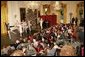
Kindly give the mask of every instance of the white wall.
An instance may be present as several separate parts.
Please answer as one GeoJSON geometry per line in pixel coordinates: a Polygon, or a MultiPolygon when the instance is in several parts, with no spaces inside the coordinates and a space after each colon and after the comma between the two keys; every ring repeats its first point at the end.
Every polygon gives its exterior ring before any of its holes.
{"type": "Polygon", "coordinates": [[[77,4],[82,1],[63,1],[61,2],[67,5],[67,23],[71,22],[70,21],[70,17],[69,13],[72,13],[73,14],[72,17],[77,17],[77,11],[76,13],[77,8],[77,4]]]}
{"type": "Polygon", "coordinates": [[[16,24],[16,20],[20,21],[20,13],[18,5],[18,2],[14,1],[8,1],[8,19],[9,25],[13,26],[14,25],[16,24]],[[16,14],[16,19],[15,17],[16,14]]]}
{"type": "MultiPolygon", "coordinates": [[[[82,1],[62,1],[60,2],[67,5],[67,13],[66,11],[67,17],[66,16],[67,21],[66,23],[68,23],[70,22],[70,17],[69,13],[73,13],[72,17],[76,17],[77,15],[76,10],[78,9],[76,8],[78,3],[82,1]]],[[[54,10],[53,7],[49,8],[51,9],[51,14],[54,13],[57,15],[57,20],[58,18],[57,23],[59,23],[60,18],[59,13],[54,10]]],[[[40,9],[40,14],[43,15],[43,6],[41,6],[40,9]]],[[[51,2],[53,1],[49,2],[43,2],[41,3],[42,5],[47,4],[51,4],[52,5],[51,2]]]]}
{"type": "Polygon", "coordinates": [[[70,23],[70,15],[68,14],[72,13],[72,17],[76,17],[76,7],[77,3],[72,2],[68,2],[70,3],[67,3],[67,23],[70,23]]]}
{"type": "MultiPolygon", "coordinates": [[[[27,1],[9,1],[7,2],[8,4],[8,21],[10,25],[15,25],[16,24],[16,20],[20,21],[20,8],[26,8],[27,11],[28,6],[29,6],[27,1]],[[16,14],[16,19],[15,17],[16,14]]],[[[76,17],[76,5],[81,1],[63,1],[61,2],[67,5],[67,23],[69,23],[70,19],[69,13],[72,12],[74,17],[76,17]]],[[[40,8],[39,6],[40,10],[40,14],[43,15],[43,6],[42,5],[45,4],[50,4],[50,2],[45,2],[41,3],[41,4],[40,8]]],[[[57,14],[56,12],[52,10],[54,8],[51,8],[51,13],[55,12],[57,14]]],[[[59,16],[58,19],[60,19],[59,16]]]]}

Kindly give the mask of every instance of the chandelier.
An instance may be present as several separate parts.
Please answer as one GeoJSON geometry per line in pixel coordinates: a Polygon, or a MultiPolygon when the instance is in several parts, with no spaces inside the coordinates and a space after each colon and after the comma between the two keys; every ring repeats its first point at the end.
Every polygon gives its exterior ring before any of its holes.
{"type": "Polygon", "coordinates": [[[54,10],[60,10],[60,2],[58,1],[56,1],[54,5],[54,10]]]}
{"type": "Polygon", "coordinates": [[[28,5],[28,9],[29,8],[33,10],[40,8],[39,7],[39,1],[29,1],[28,5]]]}

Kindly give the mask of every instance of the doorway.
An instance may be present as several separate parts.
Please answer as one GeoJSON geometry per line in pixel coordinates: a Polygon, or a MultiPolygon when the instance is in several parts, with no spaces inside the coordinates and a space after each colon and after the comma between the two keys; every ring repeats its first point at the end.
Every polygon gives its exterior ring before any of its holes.
{"type": "Polygon", "coordinates": [[[20,18],[22,23],[22,20],[26,21],[25,20],[26,12],[26,8],[20,8],[20,18]]]}

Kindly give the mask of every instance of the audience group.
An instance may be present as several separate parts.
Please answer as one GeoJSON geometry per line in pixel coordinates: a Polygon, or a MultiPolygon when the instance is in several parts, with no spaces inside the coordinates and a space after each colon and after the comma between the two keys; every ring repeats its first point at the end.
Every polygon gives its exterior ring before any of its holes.
{"type": "Polygon", "coordinates": [[[58,24],[56,25],[55,25],[40,31],[41,32],[34,33],[32,36],[31,34],[24,38],[17,39],[15,43],[13,44],[8,45],[10,46],[4,46],[2,50],[1,51],[1,55],[4,56],[83,56],[84,54],[84,45],[82,41],[80,41],[79,31],[81,31],[84,29],[80,29],[78,26],[67,24],[58,24]],[[68,55],[65,55],[66,54],[68,55]]]}

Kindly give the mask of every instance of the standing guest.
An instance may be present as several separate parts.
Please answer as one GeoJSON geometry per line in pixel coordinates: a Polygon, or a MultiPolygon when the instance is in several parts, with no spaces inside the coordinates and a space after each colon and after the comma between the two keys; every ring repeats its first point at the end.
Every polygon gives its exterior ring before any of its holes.
{"type": "Polygon", "coordinates": [[[72,19],[72,25],[73,25],[75,21],[74,16],[72,19]]]}
{"type": "Polygon", "coordinates": [[[25,21],[23,19],[21,23],[22,23],[22,27],[23,33],[25,30],[25,26],[24,28],[25,24],[25,21]]]}
{"type": "Polygon", "coordinates": [[[46,20],[45,19],[46,28],[50,27],[49,26],[49,22],[46,20]]]}
{"type": "Polygon", "coordinates": [[[31,33],[31,27],[32,25],[30,20],[28,20],[28,28],[31,33]]]}
{"type": "Polygon", "coordinates": [[[75,19],[76,26],[77,26],[78,20],[77,16],[75,19]]]}
{"type": "Polygon", "coordinates": [[[20,35],[22,38],[23,34],[22,36],[23,32],[22,25],[21,23],[18,24],[19,28],[20,35]]]}
{"type": "Polygon", "coordinates": [[[80,42],[84,42],[84,27],[83,29],[81,28],[78,34],[80,42]]]}
{"type": "Polygon", "coordinates": [[[46,28],[45,19],[43,22],[43,29],[45,29],[46,28]]]}

